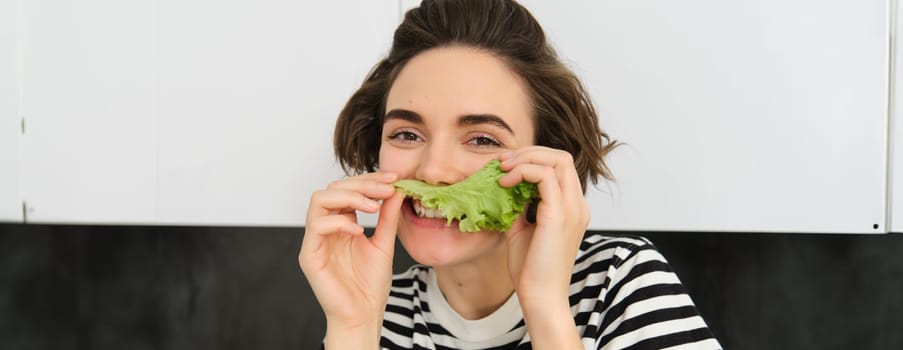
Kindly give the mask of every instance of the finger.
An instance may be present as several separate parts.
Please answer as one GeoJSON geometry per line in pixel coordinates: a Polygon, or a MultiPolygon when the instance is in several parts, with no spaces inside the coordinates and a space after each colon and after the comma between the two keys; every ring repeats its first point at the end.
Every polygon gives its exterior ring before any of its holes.
{"type": "Polygon", "coordinates": [[[318,217],[344,212],[352,212],[355,210],[371,213],[376,213],[379,209],[379,202],[370,198],[364,194],[353,190],[336,189],[318,191],[312,194],[307,217],[308,221],[314,220],[318,217]]]}
{"type": "MultiPolygon", "coordinates": [[[[517,266],[509,266],[515,271],[522,271],[523,264],[526,263],[529,249],[532,243],[534,232],[532,228],[524,228],[520,230],[506,232],[506,240],[509,263],[513,262],[517,266]]],[[[513,283],[517,286],[519,285],[521,274],[518,273],[513,275],[513,283]]]]}
{"type": "Polygon", "coordinates": [[[385,189],[394,187],[390,184],[397,179],[397,175],[393,173],[378,172],[374,173],[370,173],[338,180],[333,182],[328,185],[327,189],[340,189],[353,190],[361,192],[376,192],[387,197],[392,194],[390,192],[387,196],[385,189]]]}
{"type": "Polygon", "coordinates": [[[364,233],[364,228],[353,220],[343,215],[334,215],[332,216],[326,216],[309,223],[306,228],[305,236],[310,235],[315,235],[324,236],[334,234],[350,234],[352,235],[364,233]]]}
{"type": "Polygon", "coordinates": [[[363,227],[343,216],[327,216],[313,222],[309,221],[304,234],[299,255],[299,262],[302,268],[312,267],[316,269],[322,266],[326,262],[320,258],[323,254],[318,254],[322,249],[329,235],[343,234],[356,235],[363,235],[364,231],[363,227]]]}
{"type": "Polygon", "coordinates": [[[347,177],[341,180],[335,182],[340,182],[344,180],[360,179],[377,181],[387,183],[394,182],[397,178],[397,174],[391,172],[381,171],[377,171],[375,172],[367,173],[350,177],[347,177]]]}
{"type": "Polygon", "coordinates": [[[388,256],[394,255],[394,249],[399,219],[401,215],[401,208],[404,198],[404,194],[398,191],[395,195],[384,201],[381,207],[377,225],[371,240],[377,248],[384,252],[388,256]]]}
{"type": "Polygon", "coordinates": [[[569,153],[540,146],[533,146],[520,149],[516,151],[503,154],[500,159],[504,159],[508,162],[508,166],[513,166],[510,170],[508,175],[500,179],[500,186],[514,186],[520,181],[524,181],[524,177],[517,177],[510,173],[520,166],[527,164],[553,166],[557,180],[560,184],[561,200],[569,206],[575,209],[569,217],[578,225],[585,228],[589,218],[589,214],[585,204],[585,199],[576,170],[573,164],[573,160],[569,153]]]}
{"type": "MultiPolygon", "coordinates": [[[[506,182],[513,185],[524,181],[536,184],[541,198],[539,204],[540,208],[544,207],[560,208],[562,199],[562,190],[559,184],[556,172],[550,167],[533,164],[521,164],[510,171],[499,180],[504,187],[506,182]]],[[[538,215],[549,215],[552,213],[546,213],[538,212],[538,215]]]]}
{"type": "MultiPolygon", "coordinates": [[[[511,176],[517,181],[525,181],[535,183],[539,191],[541,200],[537,203],[536,223],[527,247],[528,255],[543,256],[565,252],[569,255],[573,245],[571,241],[572,221],[576,221],[572,216],[581,214],[573,212],[579,207],[578,203],[572,202],[573,198],[562,191],[555,171],[551,167],[534,164],[521,164],[510,171],[507,176],[511,176]]],[[[524,249],[523,244],[520,249],[524,249]]]]}
{"type": "Polygon", "coordinates": [[[573,157],[570,153],[563,150],[540,146],[528,146],[512,151],[504,153],[500,156],[503,166],[503,170],[509,168],[504,164],[509,164],[509,161],[514,161],[520,163],[528,163],[552,166],[559,164],[573,164],[573,157]]]}
{"type": "MultiPolygon", "coordinates": [[[[532,164],[546,166],[553,168],[560,183],[562,190],[573,189],[580,189],[582,194],[582,188],[578,186],[580,182],[579,176],[573,162],[573,158],[570,153],[560,150],[537,146],[533,146],[520,149],[516,151],[502,155],[503,161],[501,167],[503,171],[510,171],[518,165],[523,164],[532,164]]],[[[513,186],[518,183],[506,179],[506,182],[499,182],[503,186],[513,186]]]]}

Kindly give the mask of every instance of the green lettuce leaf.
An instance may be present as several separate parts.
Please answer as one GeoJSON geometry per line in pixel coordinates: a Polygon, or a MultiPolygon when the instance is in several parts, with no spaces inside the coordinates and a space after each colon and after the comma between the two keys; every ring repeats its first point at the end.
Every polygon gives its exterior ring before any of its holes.
{"type": "Polygon", "coordinates": [[[459,220],[459,229],[463,232],[475,232],[485,230],[503,232],[509,229],[528,203],[540,195],[534,183],[522,182],[514,187],[506,188],[499,185],[498,180],[505,174],[501,169],[499,160],[493,159],[478,171],[460,182],[446,186],[438,186],[415,180],[399,180],[392,184],[407,196],[419,200],[425,208],[439,208],[446,216],[449,227],[454,220],[459,220]]]}

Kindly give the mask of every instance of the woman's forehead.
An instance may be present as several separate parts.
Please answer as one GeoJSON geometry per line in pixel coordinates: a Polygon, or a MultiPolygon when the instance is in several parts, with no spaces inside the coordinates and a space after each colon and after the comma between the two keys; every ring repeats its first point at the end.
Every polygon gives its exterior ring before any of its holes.
{"type": "Polygon", "coordinates": [[[412,58],[399,73],[390,90],[387,99],[386,111],[401,109],[414,111],[426,118],[442,115],[451,116],[488,114],[498,116],[509,123],[519,124],[516,119],[529,118],[532,108],[526,82],[508,67],[504,61],[486,52],[466,47],[446,47],[425,51],[412,58]]]}

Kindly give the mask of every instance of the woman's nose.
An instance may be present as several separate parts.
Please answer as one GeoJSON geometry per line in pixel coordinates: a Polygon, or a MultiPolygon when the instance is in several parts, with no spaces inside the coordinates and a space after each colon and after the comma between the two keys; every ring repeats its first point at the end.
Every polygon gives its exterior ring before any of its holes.
{"type": "Polygon", "coordinates": [[[437,185],[447,185],[455,183],[459,180],[460,172],[458,169],[457,163],[454,159],[454,153],[449,147],[445,147],[430,145],[423,153],[416,171],[416,178],[427,183],[437,185]]]}

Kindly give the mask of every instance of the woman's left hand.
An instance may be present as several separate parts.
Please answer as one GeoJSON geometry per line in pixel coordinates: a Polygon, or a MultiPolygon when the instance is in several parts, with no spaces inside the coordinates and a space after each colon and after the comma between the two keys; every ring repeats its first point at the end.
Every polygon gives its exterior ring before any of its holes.
{"type": "Polygon", "coordinates": [[[535,224],[528,224],[522,216],[509,231],[505,233],[508,247],[508,259],[509,271],[533,338],[532,330],[538,327],[530,327],[531,315],[539,315],[540,321],[547,316],[556,315],[570,318],[569,289],[575,258],[590,218],[589,212],[572,156],[567,152],[540,146],[529,146],[501,155],[502,170],[509,172],[499,180],[502,186],[511,187],[523,181],[534,183],[538,186],[541,199],[536,210],[535,224]]]}

